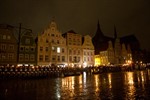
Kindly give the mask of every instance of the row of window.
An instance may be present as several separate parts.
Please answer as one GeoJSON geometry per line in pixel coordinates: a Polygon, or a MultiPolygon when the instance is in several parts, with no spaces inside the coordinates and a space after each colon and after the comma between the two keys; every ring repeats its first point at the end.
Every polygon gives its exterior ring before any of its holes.
{"type": "Polygon", "coordinates": [[[48,32],[47,36],[58,37],[60,37],[60,35],[52,33],[53,34],[49,34],[48,32]]]}
{"type": "Polygon", "coordinates": [[[68,44],[70,45],[74,45],[81,46],[81,43],[79,42],[70,42],[70,40],[68,44]]]}
{"type": "MultiPolygon", "coordinates": [[[[56,61],[61,62],[59,61],[65,62],[66,60],[65,61],[65,56],[60,56],[52,55],[52,59],[51,59],[52,61],[56,61]]],[[[50,61],[49,57],[50,58],[48,55],[43,56],[45,55],[39,55],[39,61],[42,61],[40,62],[44,61],[49,62],[50,61]]]]}
{"type": "Polygon", "coordinates": [[[80,55],[81,53],[81,51],[77,49],[74,50],[70,49],[69,50],[69,55],[73,55],[71,54],[76,55],[80,55]]]}
{"type": "Polygon", "coordinates": [[[74,63],[79,62],[80,62],[80,56],[72,56],[74,57],[70,56],[69,57],[69,61],[72,62],[76,62],[74,63]]]}
{"type": "Polygon", "coordinates": [[[0,39],[6,40],[10,40],[12,38],[10,37],[12,36],[8,35],[3,34],[5,35],[0,35],[0,39]]]}
{"type": "Polygon", "coordinates": [[[92,57],[84,57],[84,62],[93,62],[94,60],[94,58],[92,57]]]}
{"type": "Polygon", "coordinates": [[[19,61],[35,61],[35,55],[33,54],[19,54],[19,61]]]}
{"type": "Polygon", "coordinates": [[[0,59],[3,60],[14,60],[15,58],[15,54],[13,53],[0,53],[0,59]]]}
{"type": "MultiPolygon", "coordinates": [[[[52,46],[51,50],[52,48],[52,52],[61,53],[65,53],[65,49],[60,47],[54,47],[52,46]]],[[[44,51],[44,48],[46,52],[50,51],[50,48],[48,47],[40,47],[40,52],[44,51]]]]}
{"type": "Polygon", "coordinates": [[[94,52],[92,51],[84,51],[84,55],[91,56],[95,55],[94,54],[94,52]]]}
{"type": "Polygon", "coordinates": [[[20,49],[21,52],[35,52],[35,47],[31,46],[33,47],[25,46],[21,46],[20,49]]]}
{"type": "Polygon", "coordinates": [[[0,50],[6,50],[4,51],[9,50],[13,51],[15,49],[15,45],[11,44],[0,44],[0,50]]]}

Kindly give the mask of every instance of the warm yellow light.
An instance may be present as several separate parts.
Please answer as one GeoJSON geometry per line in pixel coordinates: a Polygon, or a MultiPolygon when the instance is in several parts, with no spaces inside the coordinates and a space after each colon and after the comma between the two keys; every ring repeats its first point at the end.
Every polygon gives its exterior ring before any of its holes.
{"type": "Polygon", "coordinates": [[[100,62],[100,58],[98,57],[96,58],[95,59],[95,66],[99,66],[101,63],[100,62]]]}
{"type": "Polygon", "coordinates": [[[87,63],[85,61],[83,64],[83,68],[87,67],[87,63]]]}

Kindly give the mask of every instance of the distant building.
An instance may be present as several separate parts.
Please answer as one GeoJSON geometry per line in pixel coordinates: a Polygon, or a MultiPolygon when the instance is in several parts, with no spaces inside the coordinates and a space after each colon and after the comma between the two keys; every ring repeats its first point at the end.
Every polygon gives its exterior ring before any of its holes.
{"type": "MultiPolygon", "coordinates": [[[[109,65],[116,64],[114,65],[129,63],[129,62],[131,63],[132,58],[132,54],[130,46],[132,42],[125,42],[125,40],[121,40],[125,38],[118,38],[117,35],[116,29],[114,26],[114,38],[106,36],[103,34],[100,28],[99,21],[97,25],[97,30],[95,35],[92,39],[93,45],[94,43],[95,51],[95,66],[102,65],[109,65]],[[99,60],[98,58],[99,56],[99,60]]],[[[134,41],[135,43],[138,41],[134,41]]]]}
{"type": "Polygon", "coordinates": [[[42,34],[38,34],[38,39],[37,43],[38,47],[37,58],[37,64],[40,65],[50,65],[65,66],[67,61],[67,55],[66,40],[63,36],[62,38],[62,33],[57,29],[57,25],[55,21],[53,19],[50,23],[50,24],[47,29],[46,28],[42,34]]]}
{"type": "Polygon", "coordinates": [[[132,35],[125,36],[120,38],[121,45],[123,42],[126,46],[126,49],[128,45],[128,49],[130,46],[130,50],[132,54],[132,59],[134,63],[138,61],[144,60],[143,59],[141,56],[141,51],[140,44],[138,40],[135,36],[136,35],[130,34],[132,35]]]}
{"type": "Polygon", "coordinates": [[[94,66],[94,62],[95,64],[94,59],[94,54],[95,56],[94,51],[94,46],[92,42],[92,37],[88,35],[85,35],[83,38],[82,51],[83,49],[83,67],[92,66],[94,66]]]}
{"type": "Polygon", "coordinates": [[[81,67],[83,64],[83,59],[82,61],[83,57],[82,44],[82,35],[76,33],[72,30],[69,31],[63,34],[63,37],[65,37],[67,42],[66,46],[67,44],[67,52],[68,50],[67,55],[67,59],[68,57],[67,62],[69,67],[81,67]]]}
{"type": "Polygon", "coordinates": [[[19,54],[18,59],[18,66],[23,66],[21,65],[25,66],[36,65],[37,59],[36,61],[37,57],[37,51],[36,46],[35,37],[32,32],[32,30],[26,29],[22,29],[20,26],[20,32],[18,41],[19,41],[18,47],[19,45],[18,56],[19,54]]]}
{"type": "Polygon", "coordinates": [[[0,65],[8,65],[6,64],[12,65],[16,65],[17,63],[17,41],[14,35],[14,27],[13,27],[9,25],[0,25],[0,65]]]}

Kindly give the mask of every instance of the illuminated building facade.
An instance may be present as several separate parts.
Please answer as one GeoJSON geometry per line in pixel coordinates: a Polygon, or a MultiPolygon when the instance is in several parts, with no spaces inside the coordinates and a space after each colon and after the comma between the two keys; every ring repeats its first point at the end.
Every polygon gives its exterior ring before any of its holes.
{"type": "Polygon", "coordinates": [[[6,64],[12,65],[16,65],[17,63],[17,41],[15,36],[14,35],[14,27],[13,27],[9,25],[3,25],[5,24],[1,25],[0,26],[0,65],[8,65],[6,64]]]}
{"type": "Polygon", "coordinates": [[[87,35],[83,37],[83,43],[82,47],[83,51],[83,67],[92,66],[94,66],[94,62],[95,64],[94,59],[94,46],[93,45],[91,36],[87,35]]]}
{"type": "Polygon", "coordinates": [[[72,30],[68,31],[68,32],[63,34],[63,37],[65,37],[67,42],[67,52],[68,50],[67,55],[67,59],[68,57],[67,62],[69,67],[81,67],[83,63],[82,58],[83,60],[82,56],[83,58],[82,54],[83,56],[82,47],[82,35],[76,33],[72,30]]]}
{"type": "Polygon", "coordinates": [[[115,62],[114,49],[112,43],[112,41],[108,41],[108,42],[109,43],[105,44],[109,46],[105,49],[107,50],[100,51],[100,57],[101,65],[108,65],[116,63],[115,62]]]}
{"type": "Polygon", "coordinates": [[[21,65],[26,66],[36,65],[37,61],[36,63],[37,55],[36,57],[37,53],[36,49],[37,45],[36,47],[35,37],[32,32],[32,30],[28,29],[23,29],[20,27],[19,42],[19,51],[18,49],[19,53],[18,51],[19,56],[17,57],[19,57],[18,60],[18,66],[23,66],[21,65]]]}
{"type": "Polygon", "coordinates": [[[124,64],[128,62],[132,62],[132,53],[130,47],[130,43],[128,43],[122,42],[122,38],[118,38],[117,35],[116,29],[114,26],[114,38],[106,36],[103,34],[100,28],[99,21],[97,25],[97,30],[95,35],[92,39],[93,44],[95,48],[95,63],[96,67],[98,65],[113,65],[124,64]],[[98,58],[99,56],[99,60],[98,58]]]}
{"type": "Polygon", "coordinates": [[[37,41],[38,46],[37,63],[39,65],[50,65],[65,66],[67,61],[67,55],[66,40],[63,36],[62,38],[62,33],[57,29],[57,25],[55,21],[53,19],[50,23],[50,24],[47,29],[46,28],[42,34],[38,34],[38,43],[37,41]]]}

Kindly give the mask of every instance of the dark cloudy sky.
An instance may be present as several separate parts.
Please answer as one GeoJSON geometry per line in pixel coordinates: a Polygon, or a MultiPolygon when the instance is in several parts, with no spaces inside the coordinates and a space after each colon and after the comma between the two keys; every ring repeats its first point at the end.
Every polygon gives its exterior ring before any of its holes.
{"type": "Polygon", "coordinates": [[[39,33],[45,29],[48,25],[54,16],[55,18],[56,23],[57,22],[59,29],[62,33],[67,32],[67,31],[72,29],[76,32],[82,34],[94,34],[96,31],[97,22],[99,18],[99,20],[101,27],[102,30],[104,34],[109,36],[113,36],[114,29],[114,25],[116,26],[118,34],[119,37],[124,36],[131,34],[135,34],[135,36],[139,39],[142,48],[150,50],[150,45],[148,45],[150,41],[150,0],[1,0],[0,3],[0,23],[3,23],[18,26],[21,22],[24,27],[32,29],[34,33],[39,33]]]}

